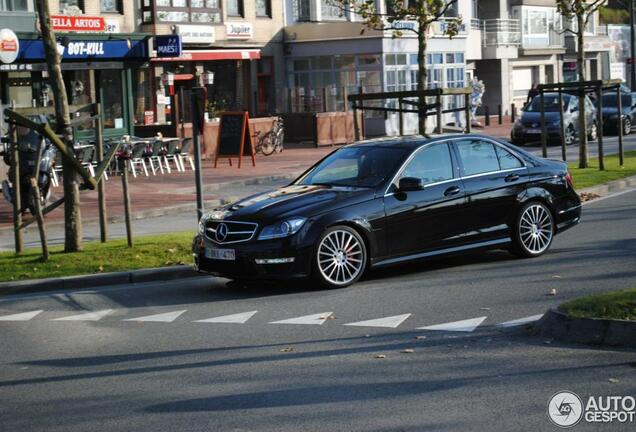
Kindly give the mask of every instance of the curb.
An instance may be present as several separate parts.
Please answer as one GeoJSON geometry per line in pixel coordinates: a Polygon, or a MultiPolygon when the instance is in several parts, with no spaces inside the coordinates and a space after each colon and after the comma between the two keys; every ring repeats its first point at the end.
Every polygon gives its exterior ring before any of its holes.
{"type": "Polygon", "coordinates": [[[165,281],[186,278],[196,277],[201,275],[193,270],[192,266],[184,265],[159,268],[155,268],[99,274],[71,276],[67,277],[51,278],[0,283],[0,296],[15,294],[58,290],[75,289],[80,289],[112,285],[131,284],[149,282],[165,281]]]}
{"type": "Polygon", "coordinates": [[[592,193],[597,194],[602,196],[611,193],[620,192],[632,188],[636,188],[636,176],[625,177],[625,178],[613,181],[599,185],[590,187],[576,191],[579,193],[592,193]]]}
{"type": "Polygon", "coordinates": [[[572,318],[554,309],[550,309],[534,326],[540,335],[562,341],[569,342],[592,345],[604,345],[636,348],[636,321],[589,318],[572,318]]]}

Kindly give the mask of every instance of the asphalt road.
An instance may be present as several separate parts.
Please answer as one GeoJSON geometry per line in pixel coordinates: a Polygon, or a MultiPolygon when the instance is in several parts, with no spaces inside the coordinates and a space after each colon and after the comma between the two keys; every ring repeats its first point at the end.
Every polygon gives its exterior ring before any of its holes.
{"type": "MultiPolygon", "coordinates": [[[[313,290],[303,285],[261,285],[250,288],[235,287],[223,279],[205,277],[194,280],[0,298],[0,431],[410,431],[437,430],[469,431],[558,430],[547,419],[546,406],[551,395],[566,388],[583,396],[636,395],[636,351],[563,344],[529,334],[523,327],[497,327],[503,322],[538,315],[561,302],[582,295],[636,286],[636,190],[585,205],[582,224],[558,236],[548,255],[523,261],[497,251],[377,271],[351,288],[323,291],[313,290]],[[453,332],[418,328],[465,320],[453,332]],[[212,318],[233,323],[195,322],[212,318]],[[294,323],[271,323],[301,317],[294,323]]],[[[634,430],[632,425],[592,425],[580,423],[574,430],[634,430]]]]}
{"type": "MultiPolygon", "coordinates": [[[[197,221],[194,211],[148,218],[133,220],[132,229],[135,236],[159,234],[174,232],[176,225],[181,232],[190,229],[195,230],[197,221]]],[[[285,185],[286,181],[276,181],[271,184],[251,185],[243,187],[234,187],[223,191],[227,196],[245,196],[270,190],[285,185]]],[[[62,224],[47,224],[48,245],[59,245],[64,243],[64,229],[62,224]]],[[[84,241],[94,241],[100,238],[99,226],[97,221],[85,221],[83,225],[83,235],[84,241]]],[[[38,228],[34,225],[24,230],[25,248],[36,248],[40,247],[38,228]]],[[[14,249],[13,231],[9,229],[0,230],[0,251],[9,251],[14,249]]],[[[124,222],[109,223],[109,238],[125,238],[126,234],[124,222]]],[[[604,154],[608,155],[618,153],[618,141],[616,137],[609,136],[604,138],[604,154]]],[[[624,146],[624,151],[636,150],[636,132],[625,137],[624,146]]],[[[579,157],[577,145],[568,146],[566,155],[568,161],[577,161],[579,157]]],[[[548,149],[548,157],[561,160],[561,146],[550,145],[548,149]]],[[[598,147],[597,142],[590,142],[588,149],[590,158],[596,157],[598,153],[598,147]]],[[[525,146],[526,150],[538,155],[543,153],[539,145],[525,146]]]]}

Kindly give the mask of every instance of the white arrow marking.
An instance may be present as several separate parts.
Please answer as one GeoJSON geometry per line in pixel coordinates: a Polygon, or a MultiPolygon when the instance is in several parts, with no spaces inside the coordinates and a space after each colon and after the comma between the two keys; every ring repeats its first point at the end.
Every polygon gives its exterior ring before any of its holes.
{"type": "Polygon", "coordinates": [[[456,332],[472,332],[488,317],[484,316],[476,318],[441,324],[423,327],[417,328],[420,330],[449,331],[456,332]]]}
{"type": "Polygon", "coordinates": [[[410,314],[406,314],[375,319],[357,322],[343,324],[346,326],[352,326],[373,327],[396,328],[412,315],[410,314]]]}
{"type": "Polygon", "coordinates": [[[36,310],[38,311],[34,311],[8,315],[0,317],[0,321],[27,321],[33,318],[43,312],[43,310],[36,310]]]}
{"type": "Polygon", "coordinates": [[[248,321],[251,317],[257,313],[257,311],[251,311],[249,312],[239,313],[235,314],[222,316],[206,319],[193,321],[199,323],[236,323],[243,324],[248,321]]]}
{"type": "Polygon", "coordinates": [[[128,319],[121,320],[124,321],[147,322],[172,322],[182,314],[186,312],[186,310],[180,310],[182,311],[177,311],[159,314],[128,319]]]}
{"type": "Polygon", "coordinates": [[[283,320],[278,321],[270,322],[270,324],[293,324],[316,325],[322,325],[334,312],[325,312],[322,313],[304,316],[283,320]]]}
{"type": "Polygon", "coordinates": [[[535,315],[526,317],[497,324],[496,327],[501,327],[505,328],[510,327],[519,326],[533,322],[537,321],[542,318],[544,314],[538,314],[540,315],[535,315]]]}
{"type": "Polygon", "coordinates": [[[98,311],[86,313],[54,319],[54,321],[97,321],[114,311],[111,309],[106,310],[98,311]]]}

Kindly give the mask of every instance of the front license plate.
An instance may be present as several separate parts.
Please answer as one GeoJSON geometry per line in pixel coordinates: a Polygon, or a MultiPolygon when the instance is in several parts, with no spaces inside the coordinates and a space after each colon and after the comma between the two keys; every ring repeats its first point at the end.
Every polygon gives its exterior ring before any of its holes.
{"type": "Polygon", "coordinates": [[[541,134],[542,130],[540,129],[527,129],[527,134],[541,134]]]}
{"type": "Polygon", "coordinates": [[[235,249],[224,249],[210,248],[206,248],[205,253],[206,258],[210,259],[230,261],[235,261],[235,249]]]}

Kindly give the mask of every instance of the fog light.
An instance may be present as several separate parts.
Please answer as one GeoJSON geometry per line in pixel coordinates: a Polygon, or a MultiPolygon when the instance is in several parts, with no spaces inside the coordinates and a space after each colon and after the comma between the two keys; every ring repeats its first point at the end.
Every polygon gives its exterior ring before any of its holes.
{"type": "Polygon", "coordinates": [[[255,259],[256,264],[262,265],[265,264],[281,264],[292,263],[296,260],[293,256],[288,258],[283,258],[261,259],[255,259]]]}

